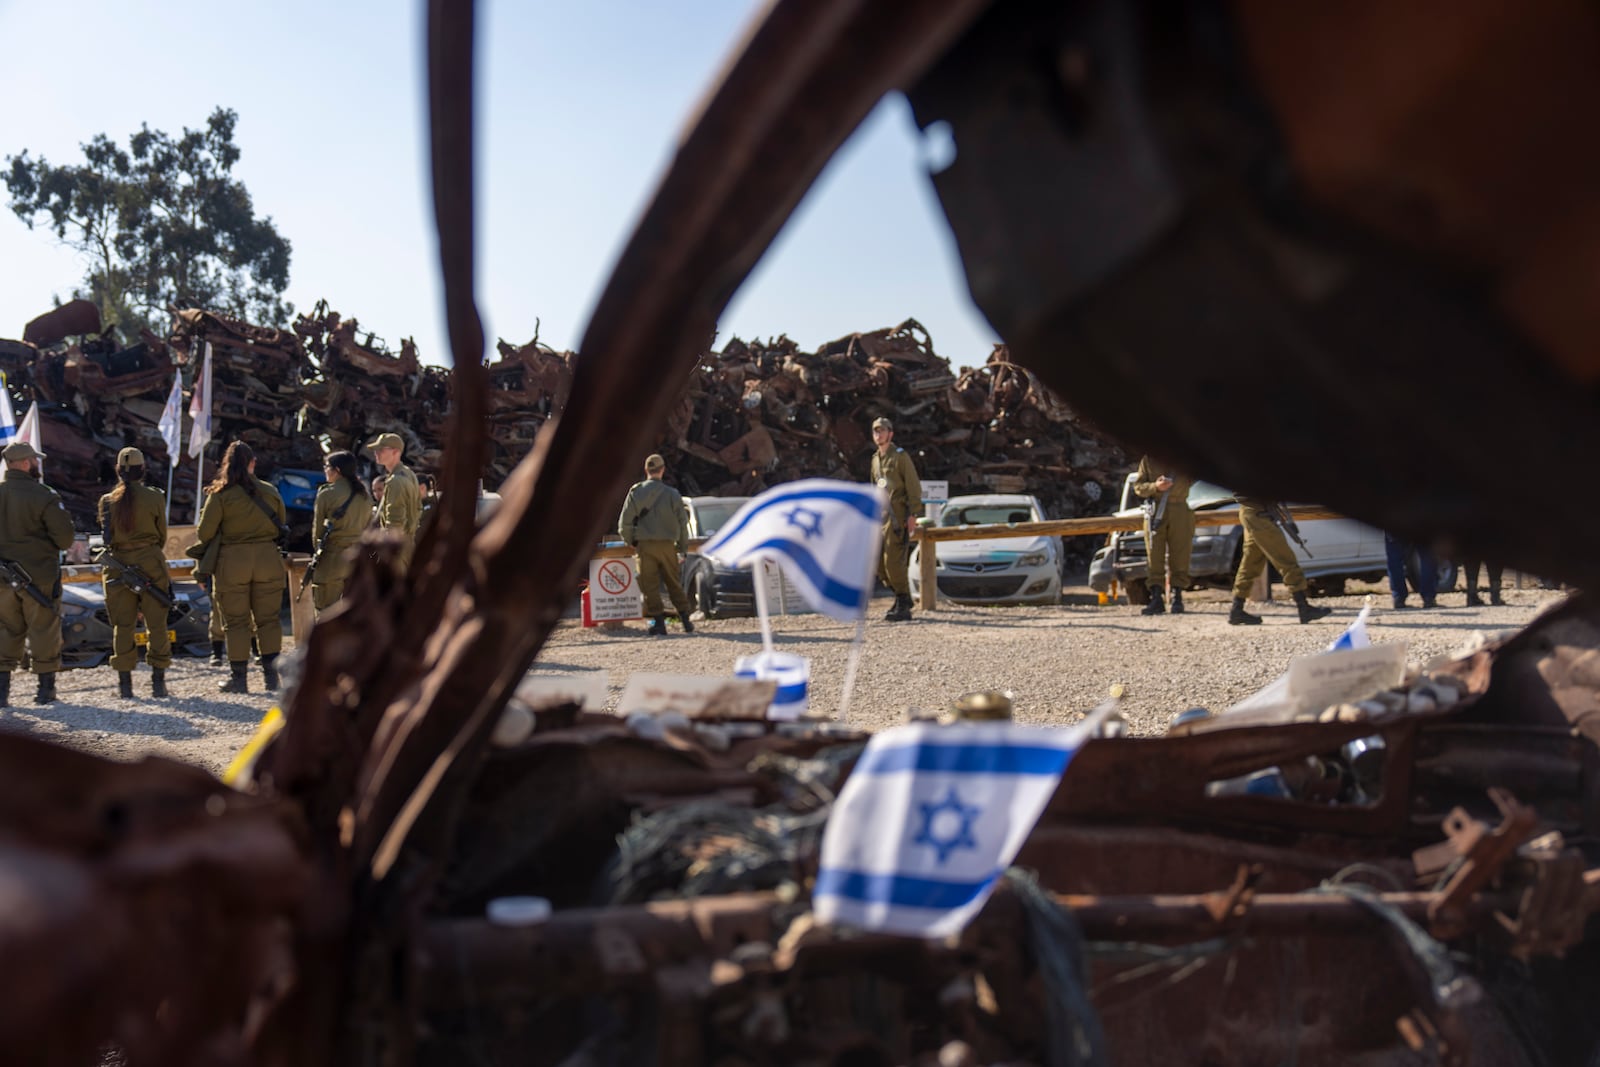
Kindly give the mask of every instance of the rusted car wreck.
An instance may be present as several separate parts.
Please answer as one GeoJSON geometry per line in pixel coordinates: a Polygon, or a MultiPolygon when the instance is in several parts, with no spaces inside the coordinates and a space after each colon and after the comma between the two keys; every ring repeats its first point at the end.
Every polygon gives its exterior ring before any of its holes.
{"type": "Polygon", "coordinates": [[[1300,723],[1088,742],[1018,859],[1023,869],[955,943],[872,937],[811,922],[806,885],[827,803],[862,741],[817,727],[753,733],[713,723],[641,738],[619,721],[546,707],[526,740],[498,749],[489,739],[606,517],[584,503],[615,498],[725,304],[836,147],[887,90],[905,89],[921,123],[950,122],[960,158],[936,179],[979,301],[1026,367],[1110,430],[1249,492],[1315,498],[1387,528],[1593,587],[1596,510],[1565,488],[1565,464],[1522,463],[1411,395],[1444,365],[1461,404],[1506,403],[1499,427],[1530,457],[1594,455],[1594,374],[1600,334],[1593,196],[1600,146],[1566,135],[1600,100],[1600,11],[1572,2],[1531,17],[1490,3],[1458,5],[1446,24],[1407,4],[1219,5],[1062,4],[834,0],[773,5],[688,133],[595,311],[564,409],[504,486],[501,510],[478,532],[467,492],[482,467],[489,396],[472,293],[471,6],[430,6],[434,186],[455,367],[444,509],[403,581],[380,559],[357,573],[348,605],[318,624],[281,733],[245,792],[173,763],[118,764],[0,734],[0,944],[11,967],[0,1014],[2,1046],[21,1063],[88,1063],[109,1047],[130,1063],[714,1063],[1525,1064],[1590,1062],[1597,1046],[1597,718],[1600,606],[1581,593],[1528,628],[1371,700],[1300,723]],[[1209,795],[1208,785],[1270,767],[1303,769],[1289,797],[1209,795]],[[557,910],[532,926],[491,926],[484,903],[511,893],[543,895],[557,910]],[[1196,418],[1195,399],[1224,399],[1251,419],[1196,418]],[[1377,762],[1336,762],[1346,744],[1382,738],[1377,762]],[[1389,386],[1375,393],[1344,388],[1353,360],[1389,386]]]}

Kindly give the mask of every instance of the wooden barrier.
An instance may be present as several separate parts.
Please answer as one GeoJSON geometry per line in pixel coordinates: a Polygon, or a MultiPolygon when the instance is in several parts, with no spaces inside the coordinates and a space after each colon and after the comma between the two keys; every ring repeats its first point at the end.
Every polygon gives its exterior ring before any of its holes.
{"type": "MultiPolygon", "coordinates": [[[[972,526],[924,526],[917,529],[915,539],[922,547],[919,559],[920,606],[923,611],[934,610],[937,596],[936,575],[938,541],[1009,538],[1028,536],[1086,536],[1143,530],[1143,514],[1132,516],[1100,516],[1037,522],[972,526]]],[[[1237,510],[1205,510],[1194,513],[1196,527],[1236,525],[1239,521],[1237,510]]],[[[1322,507],[1302,506],[1285,509],[1293,519],[1300,521],[1344,518],[1340,513],[1322,507]]]]}

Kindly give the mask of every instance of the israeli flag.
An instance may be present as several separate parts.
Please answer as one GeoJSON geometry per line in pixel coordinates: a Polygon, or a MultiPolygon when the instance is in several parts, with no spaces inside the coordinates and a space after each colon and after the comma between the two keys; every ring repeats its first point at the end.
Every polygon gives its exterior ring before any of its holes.
{"type": "Polygon", "coordinates": [[[181,458],[182,439],[181,435],[182,405],[181,375],[175,373],[173,382],[165,407],[158,423],[158,429],[167,448],[169,464],[176,465],[181,458]]]}
{"type": "Polygon", "coordinates": [[[1355,620],[1351,622],[1344,632],[1329,645],[1328,651],[1350,650],[1369,647],[1371,643],[1366,626],[1371,609],[1370,603],[1363,606],[1355,620]]]}
{"type": "Polygon", "coordinates": [[[0,372],[0,446],[11,443],[15,439],[18,428],[7,380],[4,374],[0,372]]]}
{"type": "Polygon", "coordinates": [[[958,933],[979,911],[1038,820],[1074,754],[1112,708],[1109,703],[1072,728],[1021,726],[1007,722],[941,726],[919,723],[874,734],[842,790],[825,827],[813,899],[814,912],[820,921],[931,939],[958,933]]]}
{"type": "Polygon", "coordinates": [[[761,558],[775,561],[812,608],[840,621],[853,622],[863,618],[869,601],[887,501],[885,493],[877,486],[826,479],[807,479],[778,486],[750,500],[701,548],[701,554],[732,567],[748,567],[761,558]]]}

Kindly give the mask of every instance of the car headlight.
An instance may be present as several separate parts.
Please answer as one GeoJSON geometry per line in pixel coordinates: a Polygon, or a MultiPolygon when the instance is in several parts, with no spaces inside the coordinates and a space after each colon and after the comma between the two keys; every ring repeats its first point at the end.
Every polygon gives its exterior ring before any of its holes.
{"type": "Polygon", "coordinates": [[[93,614],[93,610],[87,606],[74,602],[62,600],[61,605],[61,614],[64,619],[76,618],[93,614]]]}
{"type": "Polygon", "coordinates": [[[1022,555],[1017,561],[1018,565],[1024,567],[1032,567],[1044,565],[1047,561],[1047,555],[1041,552],[1022,555]]]}
{"type": "Polygon", "coordinates": [[[284,473],[280,475],[283,482],[300,490],[310,490],[313,486],[311,480],[301,475],[290,473],[284,473]]]}

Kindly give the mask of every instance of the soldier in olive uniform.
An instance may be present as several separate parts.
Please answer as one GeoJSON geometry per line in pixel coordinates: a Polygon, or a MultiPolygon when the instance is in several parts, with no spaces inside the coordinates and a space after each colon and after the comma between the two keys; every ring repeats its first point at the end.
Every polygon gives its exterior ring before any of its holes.
{"type": "Polygon", "coordinates": [[[60,669],[62,642],[60,611],[60,553],[73,545],[73,524],[57,493],[42,483],[37,462],[43,456],[25,442],[12,442],[0,454],[8,468],[0,485],[0,559],[21,566],[46,604],[38,601],[29,590],[0,585],[0,707],[9,706],[11,673],[20,665],[26,650],[39,681],[34,703],[47,704],[56,701],[55,674],[60,669]]]}
{"type": "Polygon", "coordinates": [[[101,562],[105,608],[112,627],[111,668],[117,672],[120,698],[133,699],[132,673],[137,663],[135,636],[139,615],[144,617],[148,638],[147,658],[152,671],[151,696],[166,699],[165,672],[172,662],[167,609],[151,595],[134,592],[123,575],[128,567],[138,568],[149,583],[170,595],[171,585],[165,558],[167,531],[165,494],[159,489],[145,485],[145,457],[137,448],[127,447],[118,452],[116,467],[119,484],[99,499],[97,514],[106,550],[101,562]]]}
{"type": "Polygon", "coordinates": [[[254,476],[255,456],[247,444],[237,440],[230,444],[203,506],[195,535],[204,543],[216,538],[221,542],[216,564],[214,610],[222,610],[231,677],[219,685],[220,692],[248,693],[247,673],[253,624],[259,648],[264,685],[270,692],[280,685],[275,662],[282,648],[281,604],[287,579],[278,542],[285,530],[285,509],[277,489],[254,476]]]}
{"type": "Polygon", "coordinates": [[[1297,606],[1300,622],[1304,624],[1329,615],[1332,609],[1309,604],[1306,594],[1307,581],[1284,534],[1269,513],[1277,506],[1270,500],[1240,496],[1238,500],[1244,539],[1242,556],[1233,587],[1234,599],[1228,620],[1230,624],[1260,625],[1262,619],[1245,611],[1245,602],[1254,583],[1269,562],[1279,571],[1297,606]]]}
{"type": "Polygon", "coordinates": [[[356,457],[346,450],[329,454],[325,464],[326,481],[319,489],[315,500],[312,527],[317,557],[316,567],[305,579],[311,583],[314,610],[319,615],[339,600],[352,567],[349,552],[370,522],[375,505],[356,473],[356,457]]]}
{"type": "Polygon", "coordinates": [[[893,444],[894,428],[890,419],[879,417],[872,424],[872,433],[876,448],[871,461],[871,480],[888,494],[888,506],[885,514],[878,577],[891,587],[895,595],[894,604],[885,615],[886,621],[908,621],[913,617],[908,574],[910,546],[910,530],[921,508],[921,489],[919,476],[909,455],[893,444]]]}
{"type": "Polygon", "coordinates": [[[421,516],[420,488],[414,472],[401,461],[405,442],[399,435],[391,432],[381,434],[367,446],[386,474],[383,492],[375,510],[376,525],[402,535],[403,542],[398,563],[404,570],[411,560],[421,516]]]}
{"type": "Polygon", "coordinates": [[[659,636],[667,634],[661,587],[665,586],[685,632],[693,633],[689,601],[680,581],[681,558],[687,551],[687,513],[681,494],[663,481],[665,462],[660,454],[651,454],[645,461],[646,479],[630,489],[619,517],[618,530],[624,541],[636,549],[638,576],[644,600],[643,612],[650,619],[649,634],[659,636]]]}
{"type": "Polygon", "coordinates": [[[1192,477],[1163,468],[1146,456],[1141,459],[1133,488],[1136,495],[1149,501],[1145,517],[1145,535],[1147,550],[1149,599],[1141,615],[1158,615],[1166,611],[1163,595],[1170,561],[1171,581],[1171,610],[1175,615],[1184,611],[1182,593],[1190,583],[1189,570],[1195,526],[1194,515],[1188,504],[1188,494],[1193,482],[1192,477]]]}

